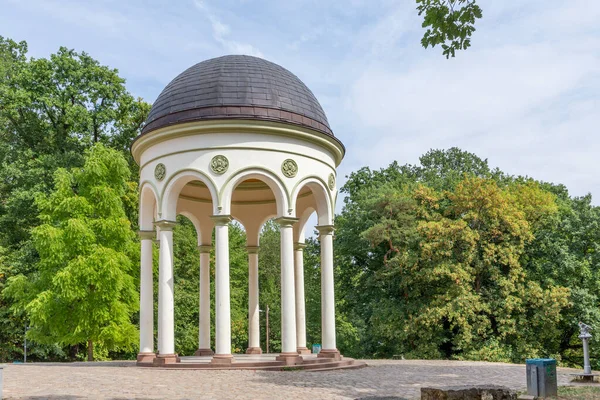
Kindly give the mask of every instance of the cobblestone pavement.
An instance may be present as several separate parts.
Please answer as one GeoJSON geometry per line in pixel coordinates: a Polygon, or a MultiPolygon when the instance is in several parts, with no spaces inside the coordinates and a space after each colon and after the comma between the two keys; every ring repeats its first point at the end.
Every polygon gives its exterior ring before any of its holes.
{"type": "MultiPolygon", "coordinates": [[[[401,399],[418,399],[421,385],[497,384],[519,389],[525,388],[525,366],[484,362],[367,360],[369,367],[357,370],[318,372],[289,371],[285,372],[245,371],[177,370],[165,370],[137,368],[130,362],[95,363],[4,365],[4,399],[19,399],[206,399],[362,399],[366,400],[401,399]]],[[[572,370],[559,369],[559,384],[564,385],[569,383],[572,370]]]]}

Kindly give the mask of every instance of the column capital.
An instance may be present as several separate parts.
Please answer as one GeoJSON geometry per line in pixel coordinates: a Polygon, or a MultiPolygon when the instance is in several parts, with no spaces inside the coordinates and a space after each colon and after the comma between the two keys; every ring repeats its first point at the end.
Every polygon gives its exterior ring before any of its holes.
{"type": "Polygon", "coordinates": [[[154,225],[158,227],[163,231],[172,231],[175,225],[176,225],[176,221],[164,220],[154,221],[154,225]]]}
{"type": "Polygon", "coordinates": [[[320,236],[325,235],[331,235],[333,234],[335,229],[334,225],[319,225],[314,227],[318,230],[320,236]]]}
{"type": "Polygon", "coordinates": [[[299,221],[299,219],[298,218],[286,217],[280,217],[273,220],[276,223],[281,227],[290,227],[294,225],[295,223],[299,221]]]}
{"type": "Polygon", "coordinates": [[[209,217],[214,223],[217,226],[224,226],[229,224],[233,219],[231,215],[213,215],[209,217]]]}
{"type": "Polygon", "coordinates": [[[258,254],[259,248],[261,247],[257,246],[246,246],[247,253],[250,254],[258,254]]]}
{"type": "Polygon", "coordinates": [[[141,240],[153,240],[156,236],[156,232],[153,230],[140,230],[139,229],[138,234],[141,240]]]}
{"type": "Polygon", "coordinates": [[[297,251],[303,251],[306,246],[307,245],[303,242],[295,242],[294,245],[294,250],[297,251]]]}
{"type": "Polygon", "coordinates": [[[197,247],[200,253],[210,253],[213,247],[212,245],[198,245],[197,247]]]}

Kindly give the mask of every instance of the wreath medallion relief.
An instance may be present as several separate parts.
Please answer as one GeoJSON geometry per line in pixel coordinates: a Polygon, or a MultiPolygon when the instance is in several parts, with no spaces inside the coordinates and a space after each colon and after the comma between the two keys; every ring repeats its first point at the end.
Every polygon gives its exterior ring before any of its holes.
{"type": "Polygon", "coordinates": [[[284,160],[281,167],[282,171],[282,172],[286,177],[291,178],[295,177],[298,171],[298,167],[296,162],[294,160],[290,159],[285,159],[287,160],[284,160]]]}
{"type": "Polygon", "coordinates": [[[165,178],[166,174],[166,168],[164,164],[162,163],[160,163],[156,165],[154,173],[155,178],[157,181],[161,181],[165,178]]]}
{"type": "Polygon", "coordinates": [[[218,155],[213,157],[210,163],[210,167],[212,171],[216,174],[220,175],[226,172],[228,168],[229,164],[228,160],[225,156],[221,155],[218,155]]]}
{"type": "Polygon", "coordinates": [[[330,174],[328,179],[328,183],[329,189],[333,191],[335,188],[335,176],[332,174],[330,174]]]}

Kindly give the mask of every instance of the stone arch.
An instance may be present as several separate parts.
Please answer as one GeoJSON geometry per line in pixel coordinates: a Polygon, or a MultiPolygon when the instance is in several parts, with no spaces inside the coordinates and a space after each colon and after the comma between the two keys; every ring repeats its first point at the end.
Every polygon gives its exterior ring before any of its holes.
{"type": "Polygon", "coordinates": [[[153,223],[157,216],[160,202],[157,191],[153,184],[147,181],[141,182],[139,193],[139,224],[140,230],[149,231],[155,230],[153,223]]]}
{"type": "Polygon", "coordinates": [[[301,213],[297,213],[298,221],[294,227],[294,242],[304,243],[305,239],[305,231],[306,225],[308,221],[312,214],[316,212],[315,207],[306,207],[301,213]]]}
{"type": "Polygon", "coordinates": [[[259,167],[250,167],[236,172],[230,177],[222,188],[219,196],[220,202],[219,207],[222,213],[228,215],[231,211],[231,205],[233,193],[238,184],[248,179],[257,179],[267,184],[272,191],[276,200],[277,214],[281,216],[291,215],[292,211],[290,207],[290,198],[286,187],[277,175],[266,169],[259,167]]]}
{"type": "MultiPolygon", "coordinates": [[[[299,194],[302,188],[306,186],[309,187],[313,194],[317,214],[318,218],[318,225],[333,225],[333,215],[334,209],[333,202],[330,191],[325,183],[321,178],[314,176],[310,176],[305,178],[297,184],[292,192],[293,206],[296,210],[296,205],[299,194]]],[[[308,219],[309,215],[305,217],[308,219]]]]}
{"type": "Polygon", "coordinates": [[[200,221],[193,213],[186,211],[182,211],[178,213],[178,214],[183,216],[187,218],[193,225],[196,231],[197,237],[197,242],[200,246],[203,242],[203,238],[202,234],[203,232],[200,221]]]}
{"type": "Polygon", "coordinates": [[[185,169],[179,171],[170,177],[165,184],[161,198],[162,202],[160,206],[161,213],[160,218],[166,220],[175,220],[177,213],[177,202],[181,191],[186,184],[197,179],[206,185],[211,195],[213,210],[213,214],[217,214],[218,194],[215,184],[209,177],[199,170],[191,169],[185,169]]]}

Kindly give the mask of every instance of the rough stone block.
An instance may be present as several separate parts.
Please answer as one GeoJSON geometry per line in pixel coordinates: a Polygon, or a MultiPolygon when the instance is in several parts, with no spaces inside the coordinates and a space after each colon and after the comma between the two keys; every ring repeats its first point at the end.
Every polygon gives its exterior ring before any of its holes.
{"type": "Polygon", "coordinates": [[[421,400],[516,400],[517,396],[515,392],[506,387],[491,385],[482,385],[480,386],[462,386],[440,387],[427,387],[421,388],[421,400]]]}

